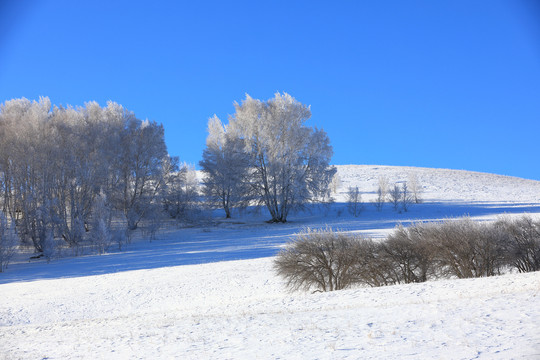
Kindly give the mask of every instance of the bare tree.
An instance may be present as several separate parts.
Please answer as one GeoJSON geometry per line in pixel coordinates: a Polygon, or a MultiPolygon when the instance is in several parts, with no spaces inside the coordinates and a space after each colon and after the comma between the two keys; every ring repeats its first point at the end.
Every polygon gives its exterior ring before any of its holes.
{"type": "Polygon", "coordinates": [[[402,198],[402,192],[398,184],[397,183],[390,189],[389,193],[389,197],[390,201],[392,204],[395,211],[397,211],[401,202],[402,198]]]}
{"type": "Polygon", "coordinates": [[[409,190],[407,183],[408,182],[404,182],[402,183],[401,194],[401,205],[403,212],[407,212],[410,206],[413,202],[413,197],[409,190]]]}
{"type": "Polygon", "coordinates": [[[347,195],[348,195],[348,199],[347,206],[349,211],[352,215],[356,217],[359,216],[363,208],[362,197],[360,192],[358,186],[354,187],[349,187],[347,195]]]}

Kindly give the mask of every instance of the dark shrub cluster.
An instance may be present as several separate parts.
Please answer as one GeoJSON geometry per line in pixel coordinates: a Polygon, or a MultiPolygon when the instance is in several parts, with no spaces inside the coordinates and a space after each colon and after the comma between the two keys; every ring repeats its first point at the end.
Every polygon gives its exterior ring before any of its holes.
{"type": "Polygon", "coordinates": [[[503,218],[494,223],[476,222],[468,218],[450,219],[436,223],[418,223],[408,227],[399,226],[384,241],[377,241],[359,236],[336,231],[330,228],[316,230],[308,229],[301,233],[278,254],[274,264],[277,273],[286,279],[288,287],[294,290],[302,289],[320,291],[332,291],[346,288],[356,284],[376,287],[400,283],[416,283],[438,278],[464,278],[494,276],[509,270],[524,272],[540,270],[540,222],[536,222],[526,216],[514,220],[503,218]]]}
{"type": "Polygon", "coordinates": [[[515,220],[507,219],[501,219],[495,223],[495,226],[505,233],[508,237],[504,249],[507,264],[520,272],[530,272],[540,270],[540,221],[533,221],[530,217],[524,216],[515,220]]]}
{"type": "Polygon", "coordinates": [[[297,236],[294,242],[285,249],[281,251],[275,261],[275,267],[278,274],[287,280],[287,285],[293,290],[314,288],[321,291],[330,291],[344,289],[355,283],[358,276],[356,263],[362,252],[360,238],[340,232],[336,232],[330,229],[313,230],[309,228],[297,236]]]}

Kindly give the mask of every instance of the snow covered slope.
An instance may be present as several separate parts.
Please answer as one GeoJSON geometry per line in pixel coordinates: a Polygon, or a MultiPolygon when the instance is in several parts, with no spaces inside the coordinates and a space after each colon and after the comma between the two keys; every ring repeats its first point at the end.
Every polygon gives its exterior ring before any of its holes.
{"type": "Polygon", "coordinates": [[[439,201],[466,202],[470,203],[481,202],[536,204],[540,203],[540,181],[530,180],[519,178],[499,175],[459,170],[407,167],[360,165],[337,165],[338,175],[341,182],[338,199],[342,201],[346,200],[345,194],[349,186],[358,186],[361,192],[365,194],[366,200],[372,200],[375,196],[379,177],[386,177],[390,185],[410,180],[410,176],[416,176],[422,191],[422,198],[427,202],[439,201]]]}
{"type": "Polygon", "coordinates": [[[271,258],[135,271],[90,277],[7,284],[1,286],[0,319],[0,352],[6,359],[62,359],[75,358],[98,359],[278,359],[538,359],[540,355],[540,273],[517,274],[491,278],[434,282],[378,288],[361,288],[330,293],[292,294],[284,292],[283,285],[271,269],[271,258]]]}
{"type": "Polygon", "coordinates": [[[304,359],[308,358],[331,359],[426,359],[540,359],[540,273],[514,274],[484,279],[452,280],[377,288],[359,288],[329,293],[288,293],[272,269],[272,255],[296,232],[307,226],[331,225],[349,231],[381,237],[398,223],[424,219],[432,220],[468,214],[477,219],[493,219],[503,213],[515,215],[527,212],[535,216],[540,215],[540,182],[509,177],[452,170],[350,165],[337,167],[341,183],[333,207],[313,207],[309,212],[294,214],[288,224],[264,224],[265,214],[249,213],[230,221],[222,221],[211,228],[169,229],[151,243],[141,238],[125,251],[106,255],[58,259],[48,264],[20,259],[0,275],[0,359],[147,359],[151,358],[220,359],[304,359]],[[406,213],[397,213],[388,206],[379,212],[368,203],[358,219],[347,213],[343,203],[348,186],[359,186],[367,203],[374,196],[379,176],[386,176],[390,183],[406,180],[414,172],[423,190],[424,203],[414,206],[406,213]]]}

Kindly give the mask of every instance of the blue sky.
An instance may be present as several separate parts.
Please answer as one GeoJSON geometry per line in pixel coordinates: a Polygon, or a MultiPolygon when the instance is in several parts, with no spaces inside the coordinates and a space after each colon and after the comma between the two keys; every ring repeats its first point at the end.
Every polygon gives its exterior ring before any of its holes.
{"type": "Polygon", "coordinates": [[[270,99],[275,92],[288,92],[301,102],[311,105],[313,115],[308,124],[326,129],[334,149],[333,164],[402,165],[462,169],[510,175],[540,180],[540,4],[534,0],[416,1],[155,1],[13,1],[0,1],[0,102],[21,97],[36,99],[41,95],[50,97],[53,104],[81,105],[93,99],[104,106],[109,99],[118,102],[142,119],[148,118],[164,124],[169,153],[189,163],[198,164],[205,143],[207,119],[215,113],[224,121],[234,112],[233,102],[244,99],[246,93],[258,99],[270,99]]]}

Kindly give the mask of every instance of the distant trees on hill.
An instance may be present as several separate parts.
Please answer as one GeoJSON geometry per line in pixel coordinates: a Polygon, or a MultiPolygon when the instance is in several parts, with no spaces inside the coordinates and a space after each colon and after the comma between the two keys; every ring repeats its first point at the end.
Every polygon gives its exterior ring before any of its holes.
{"type": "Polygon", "coordinates": [[[422,202],[421,197],[421,188],[416,174],[412,173],[408,175],[408,181],[401,181],[401,186],[396,182],[391,188],[387,178],[383,176],[379,177],[378,182],[378,187],[376,192],[377,196],[373,201],[373,203],[377,211],[381,211],[384,204],[387,200],[393,205],[393,209],[400,212],[402,211],[407,212],[409,208],[413,203],[418,204],[422,202]]]}

